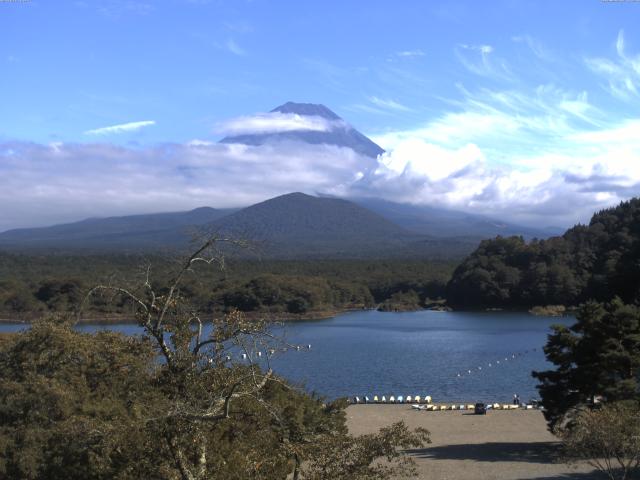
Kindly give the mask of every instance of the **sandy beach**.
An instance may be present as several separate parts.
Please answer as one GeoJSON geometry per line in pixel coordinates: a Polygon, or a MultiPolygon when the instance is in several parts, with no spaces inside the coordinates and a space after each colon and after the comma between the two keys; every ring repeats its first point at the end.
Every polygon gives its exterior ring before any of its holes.
{"type": "Polygon", "coordinates": [[[386,425],[402,420],[410,427],[424,427],[430,431],[432,443],[425,448],[406,452],[416,460],[420,479],[443,480],[511,480],[521,479],[550,480],[575,480],[600,479],[604,477],[585,464],[569,466],[557,460],[557,439],[547,431],[542,412],[534,410],[491,411],[486,415],[478,415],[465,411],[446,411],[432,412],[412,410],[409,405],[353,405],[347,408],[348,426],[352,434],[371,433],[386,425]]]}

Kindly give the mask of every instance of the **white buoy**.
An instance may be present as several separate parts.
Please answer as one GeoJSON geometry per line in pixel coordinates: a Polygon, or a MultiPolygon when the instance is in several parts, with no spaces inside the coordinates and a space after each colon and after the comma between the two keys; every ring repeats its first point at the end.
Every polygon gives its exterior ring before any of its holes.
{"type": "Polygon", "coordinates": [[[471,374],[471,370],[468,370],[468,374],[471,374]]]}
{"type": "Polygon", "coordinates": [[[247,358],[247,354],[243,353],[241,356],[242,359],[246,359],[247,358]]]}
{"type": "Polygon", "coordinates": [[[311,344],[308,344],[307,347],[309,349],[311,349],[311,344]]]}
{"type": "Polygon", "coordinates": [[[301,347],[300,346],[296,346],[296,350],[300,350],[301,347]]]}
{"type": "Polygon", "coordinates": [[[258,357],[261,357],[262,356],[262,352],[260,351],[258,351],[257,354],[258,357]]]}

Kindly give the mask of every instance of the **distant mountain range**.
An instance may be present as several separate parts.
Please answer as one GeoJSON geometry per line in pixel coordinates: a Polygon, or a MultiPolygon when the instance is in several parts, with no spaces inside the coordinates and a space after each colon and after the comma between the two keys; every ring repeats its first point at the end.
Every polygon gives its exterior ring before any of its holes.
{"type": "Polygon", "coordinates": [[[526,239],[537,238],[544,238],[561,234],[564,230],[559,228],[549,227],[543,229],[533,228],[502,221],[485,216],[458,211],[428,206],[396,203],[377,198],[351,198],[352,201],[391,220],[396,224],[412,232],[429,235],[436,237],[461,237],[492,238],[498,236],[522,236],[526,239]]]}
{"type": "Polygon", "coordinates": [[[280,113],[319,117],[329,121],[333,127],[326,131],[293,130],[293,131],[238,135],[225,137],[219,142],[224,143],[236,143],[250,145],[262,145],[268,143],[273,143],[291,141],[301,142],[311,144],[326,144],[350,148],[360,154],[374,158],[378,155],[384,153],[383,149],[351,126],[340,117],[325,106],[320,104],[300,103],[288,102],[270,111],[273,113],[278,112],[280,113]]]}
{"type": "MultiPolygon", "coordinates": [[[[194,235],[215,231],[256,242],[258,254],[274,257],[300,258],[331,257],[335,258],[390,257],[449,257],[466,255],[476,247],[481,239],[498,236],[521,235],[525,237],[545,238],[559,232],[552,230],[538,230],[504,222],[487,217],[431,207],[396,203],[374,198],[345,199],[311,196],[300,193],[290,193],[241,209],[218,209],[203,207],[191,211],[103,218],[92,218],[73,223],[41,228],[19,229],[0,233],[0,249],[16,251],[55,251],[71,253],[118,252],[134,252],[187,249],[194,235]]],[[[330,126],[326,131],[311,131],[305,130],[226,137],[220,142],[256,145],[277,142],[299,142],[309,144],[327,144],[350,148],[359,153],[374,158],[385,151],[352,127],[324,105],[288,102],[271,112],[319,117],[327,121],[330,126]]]]}
{"type": "Polygon", "coordinates": [[[206,206],[189,211],[102,218],[91,218],[72,223],[40,228],[15,229],[0,233],[0,248],[5,247],[13,249],[38,249],[111,251],[116,250],[138,250],[174,247],[184,242],[193,227],[209,224],[236,211],[236,209],[214,209],[206,206]]]}
{"type": "Polygon", "coordinates": [[[0,249],[16,251],[51,250],[63,252],[133,252],[184,249],[188,247],[193,236],[205,232],[215,232],[252,241],[256,247],[255,254],[283,258],[333,258],[398,257],[457,257],[471,252],[482,238],[498,235],[516,234],[546,237],[546,233],[502,223],[478,216],[467,216],[461,213],[416,207],[371,199],[355,202],[334,198],[315,197],[300,193],[290,193],[241,209],[221,210],[205,207],[185,212],[165,213],[104,218],[93,218],[73,223],[40,228],[10,230],[0,234],[0,249]]]}

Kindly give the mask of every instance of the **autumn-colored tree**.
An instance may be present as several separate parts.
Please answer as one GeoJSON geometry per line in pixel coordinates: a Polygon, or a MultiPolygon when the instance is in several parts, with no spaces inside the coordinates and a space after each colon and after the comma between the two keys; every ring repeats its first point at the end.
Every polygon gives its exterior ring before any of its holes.
{"type": "Polygon", "coordinates": [[[574,419],[570,428],[563,430],[562,437],[565,456],[569,461],[578,460],[586,461],[604,474],[611,480],[627,480],[640,470],[640,405],[636,402],[622,402],[606,405],[599,409],[587,409],[580,412],[574,419]]]}
{"type": "Polygon", "coordinates": [[[111,332],[79,333],[69,321],[40,322],[9,340],[0,351],[0,477],[12,479],[121,479],[154,478],[190,480],[211,479],[268,479],[293,477],[315,479],[367,478],[384,479],[393,474],[411,473],[411,461],[401,456],[398,449],[423,445],[429,438],[425,430],[411,432],[401,423],[370,436],[352,437],[347,433],[343,401],[327,402],[293,388],[270,369],[270,357],[292,347],[273,335],[266,321],[248,319],[239,311],[205,319],[191,303],[188,290],[182,287],[189,276],[206,274],[211,265],[223,264],[218,238],[211,238],[183,262],[165,285],[153,281],[150,267],[139,282],[128,285],[100,284],[90,290],[85,301],[101,296],[116,300],[132,311],[144,334],[137,338],[111,332]],[[384,467],[375,461],[386,457],[384,467]]]}

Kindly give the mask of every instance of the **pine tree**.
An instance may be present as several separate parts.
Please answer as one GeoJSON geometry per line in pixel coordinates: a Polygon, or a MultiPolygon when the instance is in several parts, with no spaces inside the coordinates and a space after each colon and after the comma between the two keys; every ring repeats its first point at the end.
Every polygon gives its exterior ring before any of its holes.
{"type": "Polygon", "coordinates": [[[545,407],[545,416],[552,430],[570,418],[572,414],[585,406],[592,405],[598,400],[610,402],[640,398],[640,307],[633,305],[626,305],[618,298],[605,305],[594,302],[588,302],[582,306],[577,317],[578,322],[569,328],[562,326],[554,326],[545,349],[546,358],[557,367],[553,370],[532,373],[541,382],[538,387],[545,407]]]}

